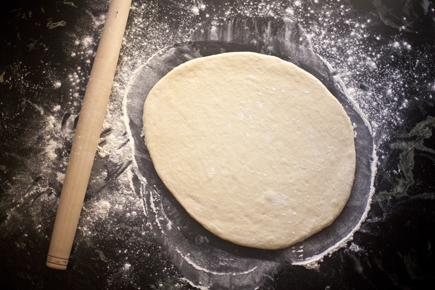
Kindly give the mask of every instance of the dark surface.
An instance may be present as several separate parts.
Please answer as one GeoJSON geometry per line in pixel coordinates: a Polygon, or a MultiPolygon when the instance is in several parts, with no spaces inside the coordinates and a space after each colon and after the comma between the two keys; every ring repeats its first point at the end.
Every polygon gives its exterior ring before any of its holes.
{"type": "MultiPolygon", "coordinates": [[[[222,10],[240,16],[248,34],[270,19],[279,26],[288,7],[294,7],[293,19],[310,34],[314,51],[331,63],[336,72],[354,92],[356,101],[372,125],[378,159],[375,193],[367,219],[346,246],[324,259],[317,271],[283,263],[265,278],[259,289],[435,289],[435,283],[435,56],[435,4],[430,1],[358,1],[306,1],[299,7],[283,1],[272,2],[274,14],[264,14],[259,21],[252,21],[243,10],[258,6],[240,1],[204,1],[205,7],[198,15],[190,13],[190,1],[169,1],[135,1],[138,8],[132,11],[127,30],[132,32],[134,18],[142,21],[143,37],[136,41],[150,44],[143,51],[145,60],[163,47],[186,39],[176,33],[191,30],[198,31],[198,24],[202,24],[206,32],[192,33],[192,37],[199,39],[205,35],[213,17],[226,28],[222,10]],[[354,40],[351,34],[357,24],[365,23],[364,32],[368,36],[354,40]],[[331,19],[323,26],[319,19],[322,11],[329,11],[331,19]],[[363,66],[372,59],[377,66],[363,66]],[[337,42],[327,44],[328,49],[322,46],[329,39],[337,42]],[[351,64],[350,55],[357,61],[351,64]],[[315,13],[308,13],[311,7],[315,13]]],[[[84,211],[67,272],[55,271],[44,266],[61,185],[56,177],[56,172],[62,172],[71,146],[71,137],[80,107],[91,66],[92,53],[84,54],[70,57],[74,41],[86,35],[92,36],[94,42],[82,49],[95,51],[101,25],[95,25],[95,17],[107,13],[108,1],[6,1],[1,11],[0,80],[0,262],[0,288],[8,289],[192,289],[165,251],[165,246],[147,225],[147,216],[139,210],[136,220],[129,219],[122,210],[115,211],[113,203],[106,218],[87,223],[85,217],[92,217],[88,211],[84,211]],[[54,149],[54,162],[47,158],[47,145],[51,139],[63,145],[54,149]],[[47,131],[47,117],[52,115],[60,134],[47,131]],[[80,83],[68,86],[70,75],[79,70],[80,83]],[[96,234],[88,236],[84,230],[87,226],[96,234]],[[131,267],[129,271],[122,270],[127,260],[131,267]],[[63,83],[59,88],[56,81],[63,83]]],[[[132,166],[129,160],[115,162],[107,157],[97,157],[84,208],[91,208],[99,200],[109,198],[122,191],[117,179],[132,166]]],[[[102,135],[102,145],[109,136],[124,134],[113,129],[102,135]]],[[[133,194],[132,200],[143,200],[133,194]]],[[[132,203],[123,209],[135,208],[132,203]]]]}

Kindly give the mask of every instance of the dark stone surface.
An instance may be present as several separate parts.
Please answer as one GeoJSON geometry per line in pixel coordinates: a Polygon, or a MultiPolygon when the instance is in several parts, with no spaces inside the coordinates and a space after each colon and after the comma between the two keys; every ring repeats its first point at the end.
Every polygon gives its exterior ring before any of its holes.
{"type": "MultiPolygon", "coordinates": [[[[70,46],[87,34],[95,40],[86,49],[96,50],[97,38],[103,27],[94,20],[107,11],[108,1],[89,1],[7,0],[2,6],[0,22],[0,259],[0,289],[193,289],[168,256],[161,241],[147,225],[149,221],[144,212],[138,211],[136,220],[131,220],[121,211],[110,210],[106,219],[98,219],[90,225],[86,221],[90,214],[84,211],[67,271],[55,271],[44,266],[61,186],[55,173],[64,171],[71,144],[71,140],[92,62],[92,52],[88,57],[72,58],[70,46]],[[52,152],[56,157],[51,166],[43,166],[47,161],[47,139],[64,145],[52,152]],[[47,117],[52,115],[60,134],[46,132],[47,117]],[[79,70],[79,86],[68,86],[70,75],[79,70]],[[93,237],[86,236],[85,227],[92,227],[93,237]],[[131,268],[128,272],[122,270],[127,261],[131,268]],[[56,81],[63,83],[59,88],[56,81]]],[[[332,64],[337,73],[355,92],[356,100],[372,125],[378,159],[375,193],[367,219],[346,247],[325,258],[316,271],[284,263],[267,277],[258,289],[435,289],[435,11],[435,5],[430,1],[348,0],[344,1],[302,1],[301,7],[285,1],[270,1],[275,15],[267,14],[279,24],[288,7],[294,8],[293,20],[310,33],[315,52],[332,64]],[[333,53],[321,46],[329,37],[320,37],[321,32],[334,36],[341,35],[344,44],[328,43],[342,53],[333,53]],[[357,45],[350,35],[356,23],[365,23],[366,38],[357,45]],[[320,11],[327,9],[334,20],[320,31],[309,28],[319,24],[320,11]],[[369,57],[375,60],[375,66],[363,66],[369,57]],[[349,56],[357,59],[356,65],[350,65],[349,56]],[[350,55],[346,51],[357,47],[350,55]]],[[[213,16],[225,11],[237,12],[259,5],[241,1],[203,1],[206,7],[188,19],[190,1],[144,1],[134,1],[139,9],[132,11],[128,29],[133,27],[134,17],[143,21],[144,41],[154,43],[152,32],[168,30],[168,40],[160,42],[169,45],[179,41],[174,35],[186,28],[198,29],[198,23],[203,23],[205,31],[213,16]]],[[[120,190],[117,179],[132,166],[130,159],[115,164],[107,157],[96,157],[85,207],[90,208],[98,199],[111,197],[120,190]]],[[[120,132],[109,130],[102,135],[102,147],[107,138],[120,132]]],[[[156,52],[163,47],[150,45],[145,53],[156,52]]],[[[247,22],[247,29],[255,30],[255,22],[247,22]]],[[[140,184],[138,177],[133,174],[133,183],[140,184]]],[[[139,192],[135,200],[143,200],[139,192]]]]}

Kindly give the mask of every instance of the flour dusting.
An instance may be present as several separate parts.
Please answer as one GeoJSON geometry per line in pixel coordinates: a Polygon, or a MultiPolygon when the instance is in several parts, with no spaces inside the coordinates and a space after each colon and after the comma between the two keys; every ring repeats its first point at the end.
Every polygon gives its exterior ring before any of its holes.
{"type": "MultiPolygon", "coordinates": [[[[156,59],[175,44],[215,40],[225,43],[235,43],[257,48],[261,53],[285,56],[287,51],[297,52],[289,60],[299,65],[311,53],[324,60],[309,64],[321,68],[318,73],[326,79],[332,75],[368,127],[375,143],[370,162],[372,178],[369,185],[372,195],[375,191],[374,176],[378,166],[388,166],[389,189],[380,189],[372,198],[375,202],[386,203],[395,198],[434,198],[430,192],[415,196],[408,192],[416,183],[412,174],[416,149],[431,157],[433,152],[425,145],[435,127],[434,117],[420,118],[427,115],[427,108],[435,98],[435,82],[427,77],[433,66],[433,48],[429,45],[418,50],[406,37],[411,25],[386,24],[397,29],[393,34],[377,30],[383,16],[371,15],[361,16],[345,1],[241,1],[239,5],[214,1],[166,1],[167,7],[156,0],[145,1],[133,1],[109,104],[74,244],[73,265],[78,268],[91,262],[106,270],[105,284],[106,288],[187,289],[192,286],[202,289],[218,288],[261,289],[282,269],[292,263],[312,269],[322,269],[322,260],[348,253],[364,253],[367,249],[353,237],[360,231],[369,232],[369,225],[383,219],[382,215],[369,217],[370,201],[352,232],[321,253],[311,256],[309,246],[291,248],[279,256],[245,257],[243,248],[236,252],[225,251],[231,247],[213,248],[214,256],[206,256],[214,242],[207,232],[193,237],[178,221],[186,219],[181,210],[175,211],[176,202],[154,185],[159,182],[155,176],[144,178],[138,170],[135,150],[139,145],[132,138],[134,126],[141,127],[140,116],[128,116],[125,102],[136,74],[144,67],[153,71],[159,67],[149,67],[151,58],[156,59]],[[402,163],[390,165],[389,154],[394,151],[402,163]],[[418,119],[412,128],[402,126],[409,117],[418,119]],[[303,39],[299,47],[287,39],[303,39]],[[235,272],[236,268],[252,269],[252,272],[235,272]],[[174,251],[173,240],[181,242],[174,251]],[[226,271],[235,275],[219,275],[226,271]]],[[[81,9],[86,12],[77,20],[48,19],[42,23],[33,23],[32,14],[48,14],[48,9],[43,7],[30,11],[17,11],[20,20],[58,35],[58,39],[28,37],[23,34],[18,38],[29,52],[39,55],[37,65],[30,65],[24,59],[12,60],[0,69],[0,86],[21,93],[6,101],[17,102],[17,110],[2,112],[2,131],[14,133],[17,116],[28,116],[26,129],[14,135],[14,139],[3,141],[9,146],[20,145],[22,158],[13,154],[5,155],[19,165],[13,170],[0,159],[0,171],[11,178],[1,182],[6,194],[0,196],[0,231],[6,236],[16,237],[16,249],[29,252],[36,241],[48,246],[74,134],[87,82],[110,0],[99,0],[79,7],[76,2],[58,1],[58,9],[81,9]],[[62,66],[54,62],[50,44],[54,41],[62,41],[62,66]],[[42,101],[43,96],[50,96],[52,100],[47,104],[42,101]],[[41,82],[31,81],[39,73],[41,82]]],[[[424,0],[421,5],[426,13],[433,13],[433,5],[424,0]]],[[[267,104],[257,103],[257,109],[265,109],[267,104]]],[[[223,44],[217,52],[226,52],[223,44]]],[[[217,170],[212,167],[209,172],[217,174],[217,170]]],[[[186,60],[193,56],[185,54],[186,60]]]]}

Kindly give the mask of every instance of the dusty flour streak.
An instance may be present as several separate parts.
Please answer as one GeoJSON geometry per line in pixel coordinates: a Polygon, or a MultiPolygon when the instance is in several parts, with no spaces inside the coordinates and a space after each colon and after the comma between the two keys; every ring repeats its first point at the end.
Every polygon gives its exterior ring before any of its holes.
{"type": "Polygon", "coordinates": [[[198,285],[194,283],[188,279],[187,279],[183,277],[184,278],[179,279],[182,281],[185,281],[186,282],[192,286],[199,289],[200,290],[207,290],[211,289],[207,286],[198,285]]]}
{"type": "Polygon", "coordinates": [[[366,126],[369,130],[371,135],[373,136],[373,130],[371,125],[365,114],[364,114],[356,100],[353,98],[353,94],[347,89],[344,83],[341,79],[340,77],[334,77],[334,78],[340,86],[340,87],[343,91],[352,105],[355,110],[356,110],[363,120],[366,126]]]}
{"type": "Polygon", "coordinates": [[[198,265],[187,256],[190,254],[185,255],[177,248],[175,248],[176,252],[187,262],[196,269],[204,272],[209,273],[216,275],[223,276],[242,275],[246,275],[251,273],[255,271],[258,267],[256,266],[246,271],[242,272],[230,273],[232,272],[226,273],[212,271],[198,265]]]}
{"type": "MultiPolygon", "coordinates": [[[[132,131],[131,133],[130,124],[129,126],[130,122],[127,112],[127,97],[131,89],[132,84],[138,74],[142,69],[145,65],[143,65],[134,71],[132,75],[129,79],[125,92],[123,96],[122,107],[122,114],[123,120],[128,137],[129,140],[133,140],[132,131]]],[[[127,146],[129,146],[132,153],[136,151],[135,150],[134,142],[129,142],[127,146]]],[[[136,159],[132,156],[131,160],[132,160],[134,167],[137,168],[137,163],[136,159]]],[[[145,178],[142,177],[141,179],[146,182],[145,178]]],[[[134,187],[131,188],[134,189],[134,187]]],[[[136,104],[139,105],[141,104],[136,104]]]]}
{"type": "MultiPolygon", "coordinates": [[[[152,209],[155,213],[157,213],[157,209],[155,205],[154,195],[155,191],[154,192],[153,190],[148,193],[150,197],[150,205],[152,209]]],[[[159,229],[163,232],[163,229],[161,224],[158,218],[155,219],[157,226],[158,224],[159,229]]]]}
{"type": "MultiPolygon", "coordinates": [[[[144,202],[142,202],[142,207],[144,211],[145,216],[149,216],[149,210],[146,203],[144,202]]],[[[139,192],[142,199],[143,199],[145,194],[146,194],[145,190],[145,186],[140,186],[139,192]]]]}

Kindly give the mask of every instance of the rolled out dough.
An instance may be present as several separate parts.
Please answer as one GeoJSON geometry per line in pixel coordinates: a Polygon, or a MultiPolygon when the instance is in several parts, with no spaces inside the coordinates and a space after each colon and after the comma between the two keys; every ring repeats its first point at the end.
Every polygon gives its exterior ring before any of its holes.
{"type": "Polygon", "coordinates": [[[294,65],[279,58],[248,52],[222,54],[191,60],[174,69],[157,83],[146,99],[143,118],[146,143],[157,172],[167,187],[190,215],[210,231],[223,239],[244,246],[267,249],[277,249],[287,247],[312,235],[330,224],[339,214],[348,200],[354,180],[355,162],[354,134],[350,121],[340,104],[321,82],[310,74],[294,65]]]}

